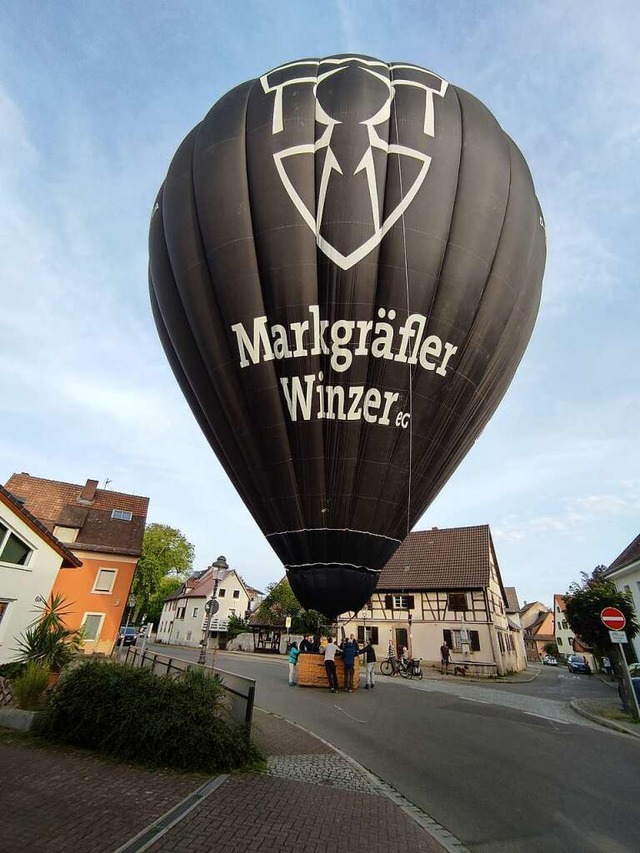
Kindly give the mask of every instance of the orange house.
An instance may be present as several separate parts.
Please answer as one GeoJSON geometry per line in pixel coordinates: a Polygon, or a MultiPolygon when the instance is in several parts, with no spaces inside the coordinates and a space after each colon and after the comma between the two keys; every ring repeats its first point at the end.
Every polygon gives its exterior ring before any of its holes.
{"type": "Polygon", "coordinates": [[[109,654],[113,648],[123,616],[138,560],[142,551],[143,538],[149,502],[148,498],[98,488],[98,480],[88,480],[84,486],[39,478],[24,473],[12,475],[5,487],[21,501],[24,507],[41,522],[83,562],[80,568],[59,570],[51,594],[62,594],[69,603],[68,627],[84,629],[84,649],[86,653],[101,652],[109,654]]]}

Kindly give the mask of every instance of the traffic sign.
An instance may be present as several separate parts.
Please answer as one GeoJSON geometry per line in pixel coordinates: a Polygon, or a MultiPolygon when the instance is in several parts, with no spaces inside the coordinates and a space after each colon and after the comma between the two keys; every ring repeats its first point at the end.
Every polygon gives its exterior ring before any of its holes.
{"type": "Polygon", "coordinates": [[[618,631],[622,631],[626,625],[626,619],[623,613],[617,608],[612,606],[608,606],[603,609],[600,614],[601,620],[605,626],[611,630],[618,631]]]}
{"type": "Polygon", "coordinates": [[[627,637],[625,632],[623,631],[610,630],[609,633],[611,642],[613,643],[622,644],[627,643],[627,637]]]}

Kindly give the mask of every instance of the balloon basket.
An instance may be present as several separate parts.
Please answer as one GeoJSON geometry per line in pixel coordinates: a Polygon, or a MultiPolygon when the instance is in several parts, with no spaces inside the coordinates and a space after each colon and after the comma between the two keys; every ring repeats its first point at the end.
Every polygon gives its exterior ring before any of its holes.
{"type": "MultiPolygon", "coordinates": [[[[315,687],[329,689],[328,681],[324,661],[323,654],[303,653],[298,657],[297,670],[297,676],[298,686],[305,687],[315,687]]],[[[342,661],[338,656],[335,661],[339,689],[344,690],[344,666],[342,661]]],[[[358,689],[360,673],[359,661],[357,657],[354,664],[353,690],[358,689]]]]}

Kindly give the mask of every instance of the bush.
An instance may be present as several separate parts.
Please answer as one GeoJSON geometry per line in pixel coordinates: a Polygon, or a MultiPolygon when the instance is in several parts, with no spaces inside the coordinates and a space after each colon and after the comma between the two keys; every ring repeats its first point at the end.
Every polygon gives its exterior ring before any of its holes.
{"type": "Polygon", "coordinates": [[[42,703],[44,695],[49,683],[50,672],[47,668],[39,666],[33,662],[29,662],[21,675],[11,681],[11,688],[15,703],[18,708],[26,710],[37,710],[42,703]]]}
{"type": "Polygon", "coordinates": [[[245,767],[260,760],[260,754],[247,738],[243,727],[228,719],[223,702],[224,691],[220,679],[196,668],[179,679],[154,674],[149,670],[109,661],[90,660],[66,674],[60,679],[38,724],[39,733],[49,739],[92,749],[122,759],[150,765],[212,773],[245,767]]]}
{"type": "Polygon", "coordinates": [[[16,661],[0,665],[0,677],[3,677],[13,681],[25,671],[27,664],[21,661],[16,661]]]}

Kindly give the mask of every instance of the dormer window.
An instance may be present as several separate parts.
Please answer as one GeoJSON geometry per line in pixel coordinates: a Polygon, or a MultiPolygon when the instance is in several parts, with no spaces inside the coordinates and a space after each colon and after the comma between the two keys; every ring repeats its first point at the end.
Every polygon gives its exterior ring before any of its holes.
{"type": "Polygon", "coordinates": [[[112,510],[111,518],[114,519],[126,521],[132,521],[132,512],[118,509],[112,510]]]}

